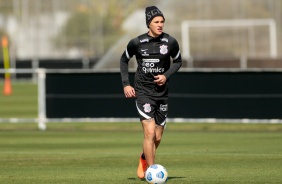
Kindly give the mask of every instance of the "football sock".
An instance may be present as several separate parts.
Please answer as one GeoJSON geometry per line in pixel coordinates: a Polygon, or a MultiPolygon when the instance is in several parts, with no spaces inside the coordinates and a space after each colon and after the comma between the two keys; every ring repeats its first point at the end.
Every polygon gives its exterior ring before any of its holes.
{"type": "Polygon", "coordinates": [[[145,160],[145,156],[143,152],[141,155],[141,157],[144,161],[145,160]]]}

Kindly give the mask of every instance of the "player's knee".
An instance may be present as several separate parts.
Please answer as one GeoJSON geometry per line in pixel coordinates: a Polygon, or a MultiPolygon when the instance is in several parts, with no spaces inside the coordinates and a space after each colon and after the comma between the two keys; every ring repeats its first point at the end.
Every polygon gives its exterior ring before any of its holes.
{"type": "Polygon", "coordinates": [[[161,141],[162,136],[156,136],[155,141],[156,143],[160,143],[161,141]]]}
{"type": "Polygon", "coordinates": [[[151,129],[147,130],[145,134],[147,135],[144,135],[148,138],[153,139],[155,139],[156,135],[155,131],[153,130],[149,130],[151,129]]]}

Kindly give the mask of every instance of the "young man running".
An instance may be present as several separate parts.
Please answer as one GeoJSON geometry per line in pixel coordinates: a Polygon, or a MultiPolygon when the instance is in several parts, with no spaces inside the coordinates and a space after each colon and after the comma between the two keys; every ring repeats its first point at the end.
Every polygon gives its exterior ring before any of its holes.
{"type": "Polygon", "coordinates": [[[153,165],[155,160],[156,151],[161,141],[166,121],[168,110],[168,85],[170,76],[180,69],[182,62],[179,45],[175,38],[164,32],[163,31],[165,20],[163,13],[155,6],[150,6],[145,9],[146,24],[148,28],[148,32],[133,39],[129,42],[126,49],[123,53],[120,60],[120,69],[125,98],[136,98],[136,107],[140,116],[140,120],[143,128],[144,137],[143,142],[143,151],[140,157],[137,172],[138,178],[144,178],[147,167],[153,165]],[[131,85],[128,76],[128,61],[135,55],[138,64],[136,73],[135,74],[135,84],[133,88],[131,85]],[[171,58],[173,62],[171,63],[171,58]]]}

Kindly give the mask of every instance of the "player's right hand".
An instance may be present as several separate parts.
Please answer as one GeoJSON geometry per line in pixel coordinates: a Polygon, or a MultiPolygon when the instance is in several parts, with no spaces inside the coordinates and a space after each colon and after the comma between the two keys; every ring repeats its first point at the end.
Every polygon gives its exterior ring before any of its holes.
{"type": "Polygon", "coordinates": [[[125,86],[124,89],[124,93],[126,98],[132,98],[136,97],[135,90],[133,87],[129,86],[125,86]]]}

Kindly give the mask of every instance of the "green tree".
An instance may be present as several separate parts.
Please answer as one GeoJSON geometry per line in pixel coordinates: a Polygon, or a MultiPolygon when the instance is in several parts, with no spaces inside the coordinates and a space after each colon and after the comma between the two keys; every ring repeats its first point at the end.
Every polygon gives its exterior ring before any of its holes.
{"type": "Polygon", "coordinates": [[[119,2],[118,4],[116,0],[93,0],[91,1],[81,1],[73,4],[71,14],[68,20],[61,30],[59,34],[55,38],[55,45],[60,48],[65,47],[68,49],[71,48],[78,48],[82,50],[87,53],[92,53],[91,49],[94,50],[94,53],[99,53],[99,48],[102,44],[104,48],[103,52],[110,48],[122,34],[121,30],[121,26],[124,19],[127,16],[138,7],[145,6],[145,2],[137,3],[132,3],[128,0],[124,0],[119,2]],[[90,46],[92,43],[92,47],[90,46]]]}

